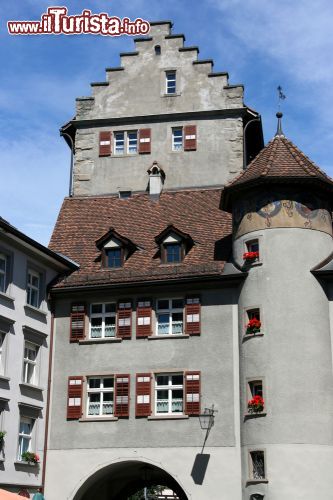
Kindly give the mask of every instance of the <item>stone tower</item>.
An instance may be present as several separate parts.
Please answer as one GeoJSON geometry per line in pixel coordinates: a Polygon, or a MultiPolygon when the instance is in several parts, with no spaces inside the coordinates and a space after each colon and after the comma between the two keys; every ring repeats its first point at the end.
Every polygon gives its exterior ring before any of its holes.
{"type": "Polygon", "coordinates": [[[240,293],[239,306],[240,384],[243,499],[256,498],[307,500],[331,497],[333,489],[332,465],[333,461],[333,391],[331,339],[328,301],[323,287],[311,271],[332,254],[332,223],[331,218],[333,182],[284,136],[279,123],[277,134],[243,173],[223,191],[222,208],[233,213],[233,253],[235,262],[249,274],[240,293]],[[256,407],[253,401],[256,396],[260,404],[256,407]]]}

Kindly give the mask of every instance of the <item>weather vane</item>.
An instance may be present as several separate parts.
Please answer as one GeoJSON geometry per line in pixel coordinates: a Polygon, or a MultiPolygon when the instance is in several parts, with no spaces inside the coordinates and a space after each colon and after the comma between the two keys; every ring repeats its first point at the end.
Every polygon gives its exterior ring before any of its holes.
{"type": "Polygon", "coordinates": [[[286,99],[286,95],[283,93],[282,88],[280,85],[277,87],[278,95],[278,111],[280,111],[281,104],[281,100],[282,101],[286,99]]]}

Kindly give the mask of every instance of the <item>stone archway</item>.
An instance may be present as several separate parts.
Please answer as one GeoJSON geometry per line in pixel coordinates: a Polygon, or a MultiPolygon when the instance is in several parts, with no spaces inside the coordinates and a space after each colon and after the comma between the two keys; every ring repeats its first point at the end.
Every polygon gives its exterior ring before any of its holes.
{"type": "Polygon", "coordinates": [[[189,500],[186,494],[180,485],[171,475],[161,468],[155,465],[141,461],[135,460],[127,460],[108,465],[91,475],[81,486],[72,500],[127,500],[128,497],[146,486],[163,485],[174,491],[178,496],[180,500],[189,500]]]}

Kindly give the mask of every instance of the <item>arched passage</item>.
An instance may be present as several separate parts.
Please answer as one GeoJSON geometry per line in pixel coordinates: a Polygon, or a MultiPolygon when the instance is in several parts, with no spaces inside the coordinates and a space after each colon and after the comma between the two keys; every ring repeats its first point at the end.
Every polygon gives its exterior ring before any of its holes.
{"type": "Polygon", "coordinates": [[[187,496],[182,488],[179,484],[171,475],[161,468],[155,465],[141,461],[133,460],[128,460],[115,463],[107,466],[94,473],[84,482],[75,495],[73,500],[113,500],[127,500],[128,497],[146,486],[161,485],[168,487],[176,493],[180,500],[188,500],[187,496]]]}

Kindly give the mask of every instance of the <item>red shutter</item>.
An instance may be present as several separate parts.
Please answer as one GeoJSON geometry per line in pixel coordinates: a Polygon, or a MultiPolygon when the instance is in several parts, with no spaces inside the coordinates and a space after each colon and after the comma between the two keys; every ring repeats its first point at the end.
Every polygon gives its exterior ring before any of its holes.
{"type": "Polygon", "coordinates": [[[82,406],[83,384],[83,376],[72,376],[68,378],[68,387],[67,410],[67,419],[77,419],[81,418],[82,414],[82,406]]]}
{"type": "Polygon", "coordinates": [[[200,297],[186,297],[185,314],[185,333],[191,335],[200,335],[201,327],[200,309],[201,309],[200,301],[200,297]]]}
{"type": "Polygon", "coordinates": [[[147,153],[151,153],[151,129],[140,129],[139,132],[139,152],[140,154],[147,153]]]}
{"type": "Polygon", "coordinates": [[[122,300],[118,302],[117,316],[117,337],[122,338],[131,338],[132,326],[132,305],[131,301],[122,300]]]}
{"type": "Polygon", "coordinates": [[[184,150],[187,151],[196,150],[197,148],[197,140],[196,125],[188,125],[184,127],[184,150]]]}
{"type": "Polygon", "coordinates": [[[109,131],[103,131],[105,132],[100,132],[99,137],[99,156],[110,156],[111,154],[111,147],[112,133],[109,131]]]}
{"type": "Polygon", "coordinates": [[[149,299],[141,299],[137,301],[136,317],[137,315],[136,328],[136,334],[137,338],[141,338],[146,337],[152,335],[152,301],[149,299]]]}
{"type": "Polygon", "coordinates": [[[130,378],[130,374],[120,374],[115,376],[115,406],[114,415],[118,417],[129,417],[129,396],[130,378]]]}
{"type": "Polygon", "coordinates": [[[71,308],[70,327],[70,342],[76,342],[79,340],[84,339],[85,335],[85,314],[86,316],[85,304],[81,303],[82,304],[72,304],[71,308]]]}
{"type": "Polygon", "coordinates": [[[185,413],[188,415],[200,415],[200,371],[189,371],[185,373],[185,413]]]}
{"type": "Polygon", "coordinates": [[[136,376],[136,417],[145,417],[151,415],[151,373],[138,373],[136,376]]]}

